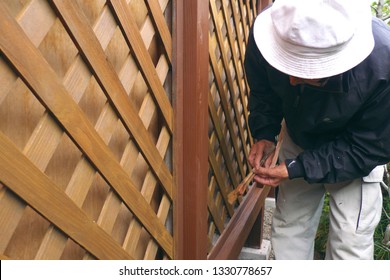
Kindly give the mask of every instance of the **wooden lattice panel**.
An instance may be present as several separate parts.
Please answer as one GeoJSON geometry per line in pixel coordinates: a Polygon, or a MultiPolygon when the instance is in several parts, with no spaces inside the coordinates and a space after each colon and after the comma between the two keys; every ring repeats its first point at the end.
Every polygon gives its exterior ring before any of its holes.
{"type": "Polygon", "coordinates": [[[209,236],[211,245],[224,230],[226,224],[232,216],[239,201],[234,205],[230,205],[227,200],[228,193],[241,182],[250,168],[247,161],[249,149],[252,140],[248,131],[248,113],[247,109],[249,89],[244,72],[244,63],[245,49],[250,27],[256,15],[256,1],[242,0],[218,0],[209,2],[210,14],[209,54],[210,58],[210,74],[209,113],[210,117],[209,134],[209,197],[208,201],[209,215],[209,236]]]}
{"type": "Polygon", "coordinates": [[[36,0],[26,1],[0,0],[0,183],[0,255],[12,259],[154,259],[173,258],[172,215],[170,210],[173,199],[172,151],[173,113],[171,102],[171,68],[172,46],[171,32],[172,0],[76,0],[36,0]]]}

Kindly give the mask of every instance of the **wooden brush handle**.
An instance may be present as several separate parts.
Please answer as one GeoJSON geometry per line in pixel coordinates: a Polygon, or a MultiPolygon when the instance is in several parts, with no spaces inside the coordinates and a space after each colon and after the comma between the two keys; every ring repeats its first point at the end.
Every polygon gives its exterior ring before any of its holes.
{"type": "MultiPolygon", "coordinates": [[[[232,191],[228,194],[228,203],[233,204],[236,199],[244,194],[249,184],[253,179],[255,175],[252,169],[249,173],[237,187],[232,191]]],[[[276,146],[271,150],[266,153],[263,157],[260,162],[260,165],[263,166],[268,157],[274,152],[270,168],[271,167],[275,167],[275,166],[277,162],[280,150],[284,135],[285,125],[284,120],[282,123],[282,127],[280,132],[276,146]]]]}

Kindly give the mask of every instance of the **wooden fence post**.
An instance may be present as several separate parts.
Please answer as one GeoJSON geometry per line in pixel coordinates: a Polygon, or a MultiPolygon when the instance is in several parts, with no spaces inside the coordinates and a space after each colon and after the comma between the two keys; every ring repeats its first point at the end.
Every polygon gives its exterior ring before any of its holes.
{"type": "Polygon", "coordinates": [[[206,259],[208,242],[207,235],[208,226],[207,221],[208,165],[208,78],[209,72],[208,65],[208,17],[209,13],[208,6],[208,1],[200,0],[187,1],[177,0],[174,3],[174,47],[173,51],[174,103],[175,112],[174,157],[176,191],[174,205],[174,229],[175,259],[206,259]]]}
{"type": "Polygon", "coordinates": [[[257,12],[259,13],[265,8],[273,2],[272,0],[258,0],[257,3],[257,12]]]}

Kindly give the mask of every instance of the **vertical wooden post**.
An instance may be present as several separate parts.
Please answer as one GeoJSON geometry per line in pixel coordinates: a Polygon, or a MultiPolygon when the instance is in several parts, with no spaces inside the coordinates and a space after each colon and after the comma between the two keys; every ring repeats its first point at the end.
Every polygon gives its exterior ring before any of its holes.
{"type": "Polygon", "coordinates": [[[176,188],[174,206],[174,227],[175,259],[206,259],[208,243],[207,236],[207,197],[208,175],[208,79],[209,72],[208,65],[208,1],[200,0],[174,0],[174,61],[173,65],[174,87],[175,128],[174,139],[174,159],[176,188]]]}
{"type": "Polygon", "coordinates": [[[272,3],[272,0],[258,0],[257,3],[257,12],[259,13],[266,7],[272,3]]]}

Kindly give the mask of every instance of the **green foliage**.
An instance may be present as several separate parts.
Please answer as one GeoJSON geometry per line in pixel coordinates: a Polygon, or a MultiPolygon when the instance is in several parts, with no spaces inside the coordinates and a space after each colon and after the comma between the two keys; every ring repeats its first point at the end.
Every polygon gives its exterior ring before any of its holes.
{"type": "MultiPolygon", "coordinates": [[[[383,240],[387,226],[390,225],[390,191],[382,191],[383,199],[383,207],[381,220],[375,232],[374,237],[374,246],[375,244],[374,253],[374,258],[378,260],[390,260],[390,246],[383,243],[383,240]]],[[[385,182],[389,187],[390,183],[390,177],[385,178],[385,182]]],[[[390,166],[388,163],[388,170],[390,166]]]]}
{"type": "Polygon", "coordinates": [[[324,199],[324,204],[322,213],[316,235],[315,242],[315,258],[319,259],[323,259],[325,258],[327,239],[328,239],[329,223],[329,195],[327,192],[324,199]]]}
{"type": "Polygon", "coordinates": [[[385,212],[390,213],[390,198],[387,192],[385,192],[384,194],[383,192],[384,198],[383,205],[385,211],[382,211],[382,217],[380,222],[377,228],[376,229],[374,236],[374,246],[375,244],[374,253],[374,259],[379,260],[390,260],[390,246],[387,246],[382,242],[385,235],[386,226],[390,224],[390,220],[387,216],[385,212]]]}
{"type": "Polygon", "coordinates": [[[380,18],[386,22],[387,22],[388,25],[390,25],[390,0],[377,0],[373,2],[371,6],[373,11],[373,15],[377,16],[376,17],[380,18]]]}

